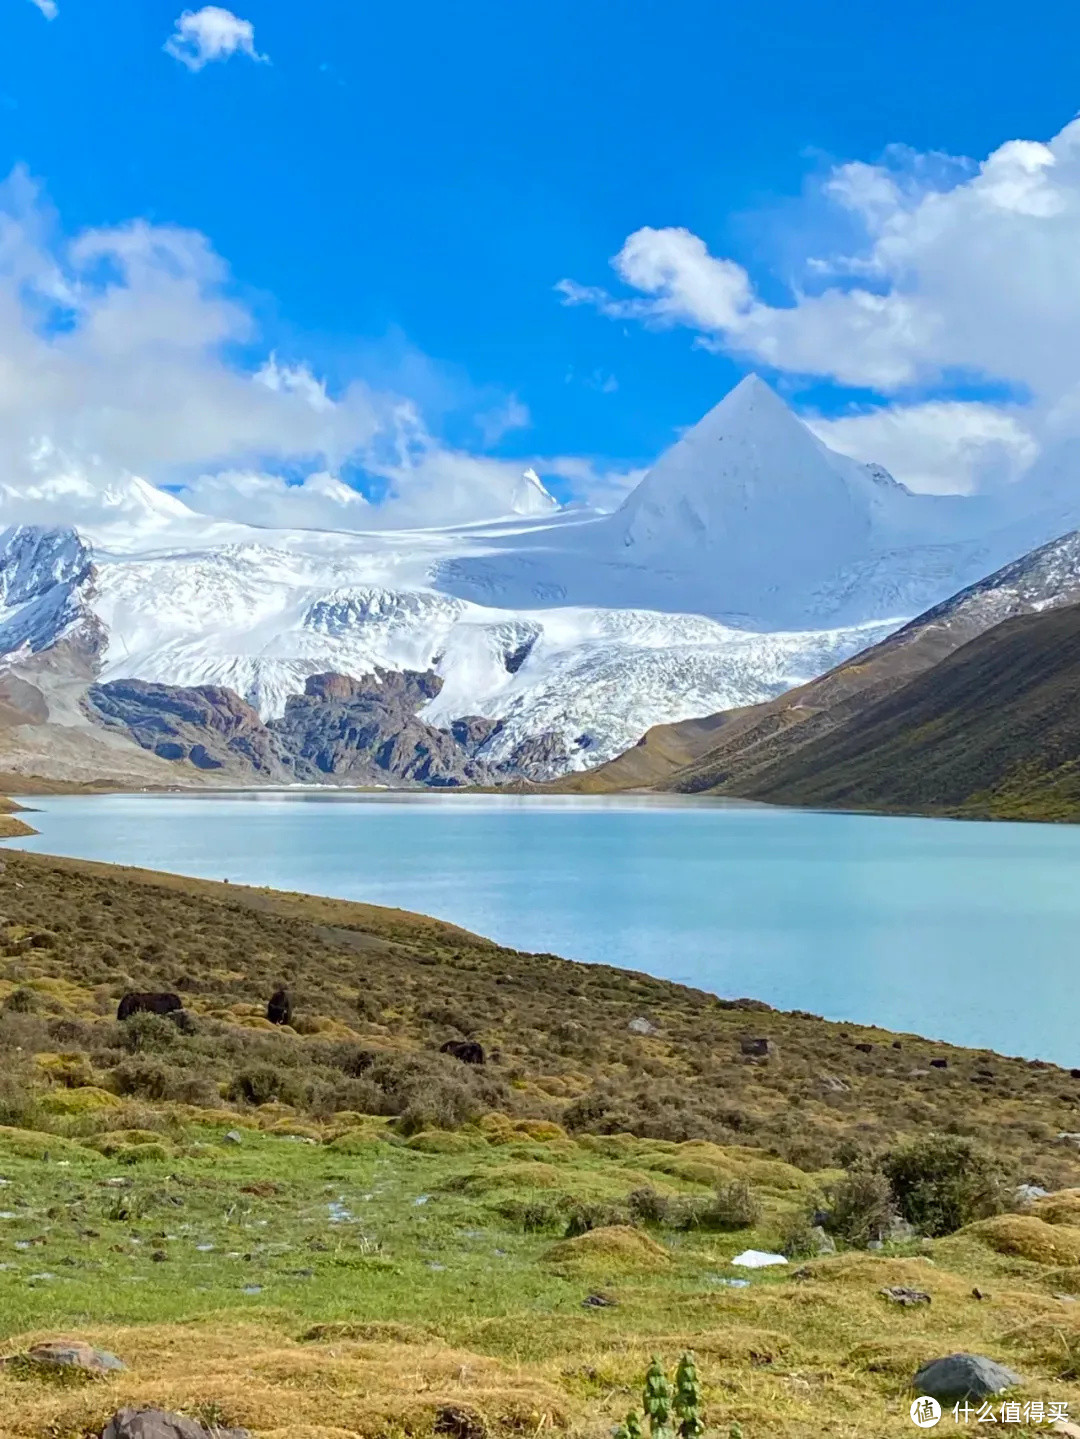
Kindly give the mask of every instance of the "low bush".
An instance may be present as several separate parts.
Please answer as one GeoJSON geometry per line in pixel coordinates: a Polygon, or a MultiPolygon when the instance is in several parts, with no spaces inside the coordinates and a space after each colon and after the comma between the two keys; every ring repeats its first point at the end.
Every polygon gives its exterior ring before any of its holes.
{"type": "Polygon", "coordinates": [[[762,1218],[763,1208],[760,1200],[750,1184],[744,1180],[735,1180],[718,1186],[712,1198],[706,1201],[693,1216],[693,1225],[705,1229],[723,1231],[737,1230],[754,1227],[762,1218]]]}
{"type": "Polygon", "coordinates": [[[427,1129],[453,1130],[478,1119],[487,1107],[466,1083],[430,1076],[416,1079],[399,1091],[399,1099],[403,1101],[398,1120],[398,1132],[408,1137],[427,1129]]]}
{"type": "Polygon", "coordinates": [[[1000,1161],[970,1138],[952,1135],[930,1134],[887,1152],[881,1165],[891,1185],[900,1214],[920,1232],[935,1237],[950,1233],[969,1223],[1002,1212],[1007,1191],[1006,1180],[1000,1161]]]}
{"type": "Polygon", "coordinates": [[[0,1074],[0,1126],[22,1129],[32,1129],[37,1127],[40,1117],[38,1097],[32,1086],[32,1078],[28,1066],[23,1062],[8,1065],[0,1074]]]}
{"type": "Polygon", "coordinates": [[[233,1101],[255,1106],[276,1102],[291,1104],[297,1103],[303,1097],[296,1073],[277,1065],[262,1063],[242,1069],[233,1076],[226,1091],[226,1097],[233,1101]]]}
{"type": "Polygon", "coordinates": [[[170,1101],[208,1107],[219,1102],[219,1094],[208,1077],[193,1070],[143,1056],[135,1056],[113,1067],[108,1073],[108,1082],[114,1093],[125,1097],[130,1096],[153,1102],[170,1101]]]}
{"type": "Polygon", "coordinates": [[[494,1207],[501,1217],[518,1226],[526,1233],[542,1232],[565,1228],[567,1207],[565,1200],[531,1199],[524,1200],[512,1199],[501,1202],[494,1207]]]}
{"type": "Polygon", "coordinates": [[[121,1025],[123,1047],[131,1054],[159,1054],[171,1050],[177,1043],[179,1037],[177,1027],[166,1016],[147,1012],[139,1012],[134,1014],[121,1025]]]}
{"type": "Polygon", "coordinates": [[[651,1186],[645,1186],[631,1192],[626,1198],[625,1207],[635,1221],[644,1224],[664,1225],[670,1222],[672,1215],[672,1202],[668,1197],[661,1194],[651,1186]]]}
{"type": "Polygon", "coordinates": [[[622,1206],[601,1202],[593,1202],[579,1205],[571,1211],[564,1232],[564,1238],[574,1238],[595,1229],[601,1229],[616,1226],[629,1226],[632,1222],[630,1214],[622,1206]]]}
{"type": "Polygon", "coordinates": [[[14,1014],[28,1014],[37,1012],[40,1008],[40,997],[32,988],[21,986],[14,990],[8,995],[3,1004],[3,1011],[14,1014]]]}
{"type": "Polygon", "coordinates": [[[865,1248],[872,1241],[882,1240],[896,1216],[893,1195],[888,1178],[879,1170],[867,1167],[851,1169],[830,1191],[830,1204],[825,1224],[827,1230],[857,1248],[865,1248]]]}
{"type": "Polygon", "coordinates": [[[817,1256],[822,1250],[821,1236],[814,1223],[815,1216],[804,1210],[788,1215],[779,1228],[779,1250],[787,1258],[793,1260],[802,1260],[817,1256]]]}

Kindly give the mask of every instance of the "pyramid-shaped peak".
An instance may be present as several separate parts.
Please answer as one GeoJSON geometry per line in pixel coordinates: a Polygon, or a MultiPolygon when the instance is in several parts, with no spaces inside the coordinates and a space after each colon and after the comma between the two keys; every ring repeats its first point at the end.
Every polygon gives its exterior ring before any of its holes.
{"type": "Polygon", "coordinates": [[[715,433],[786,429],[796,428],[811,438],[810,432],[802,421],[770,385],[754,372],[745,377],[687,433],[692,436],[699,430],[715,433]]]}
{"type": "Polygon", "coordinates": [[[893,534],[896,506],[911,498],[898,486],[888,492],[864,465],[829,450],[761,377],[751,373],[664,453],[614,515],[608,532],[625,562],[672,572],[695,566],[715,572],[714,592],[726,601],[720,609],[764,616],[786,614],[783,604],[814,593],[818,586],[866,554],[873,533],[893,534]]]}

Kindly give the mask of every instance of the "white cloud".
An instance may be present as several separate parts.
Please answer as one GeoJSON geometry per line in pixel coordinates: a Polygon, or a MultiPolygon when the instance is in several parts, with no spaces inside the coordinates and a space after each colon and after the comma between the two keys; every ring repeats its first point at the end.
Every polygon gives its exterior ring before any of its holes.
{"type": "Polygon", "coordinates": [[[236,54],[245,55],[257,62],[268,63],[268,57],[255,51],[253,24],[218,6],[208,5],[197,11],[184,11],[176,23],[175,31],[166,42],[164,50],[192,71],[200,70],[209,63],[226,60],[236,54]]]}
{"type": "Polygon", "coordinates": [[[52,20],[58,17],[58,7],[55,0],[30,0],[47,20],[52,20]]]}
{"type": "Polygon", "coordinates": [[[224,471],[216,474],[204,474],[189,482],[178,496],[191,509],[223,520],[236,520],[265,527],[343,530],[362,530],[372,527],[374,509],[356,489],[325,471],[315,472],[297,483],[290,483],[281,476],[254,471],[224,471]]]}
{"type": "Polygon", "coordinates": [[[531,424],[531,416],[528,408],[516,394],[511,394],[501,403],[477,416],[477,425],[484,447],[495,446],[505,435],[517,429],[526,428],[531,424]]]}
{"type": "Polygon", "coordinates": [[[1036,459],[1040,448],[1031,432],[1017,415],[990,404],[978,402],[933,401],[907,406],[885,406],[844,417],[809,419],[810,428],[833,449],[864,462],[884,463],[913,490],[931,493],[974,492],[1014,482],[1036,459]]]}
{"type": "Polygon", "coordinates": [[[766,303],[741,264],[710,254],[702,239],[684,229],[644,227],[630,235],[611,264],[629,293],[620,295],[565,279],[557,286],[567,304],[589,304],[612,318],[694,329],[700,345],[734,354],[771,369],[898,397],[915,388],[947,397],[958,376],[1027,398],[1022,421],[1016,406],[989,406],[913,407],[904,419],[895,412],[841,422],[831,433],[859,446],[875,432],[888,447],[876,456],[906,477],[937,484],[943,467],[929,458],[932,431],[969,479],[1024,463],[1030,451],[1021,431],[1026,424],[1040,439],[1046,413],[1080,409],[1068,401],[1080,388],[1080,129],[1077,119],[1046,143],[1018,139],[1004,143],[980,163],[893,149],[880,164],[837,165],[820,183],[816,197],[845,222],[832,230],[858,237],[819,254],[809,237],[787,304],[766,303]]]}
{"type": "MultiPolygon", "coordinates": [[[[252,314],[232,296],[229,270],[203,234],[140,221],[64,237],[34,182],[20,169],[0,186],[0,478],[8,495],[77,487],[94,497],[137,476],[180,493],[184,503],[212,514],[266,524],[363,526],[463,522],[508,513],[528,459],[506,461],[444,445],[414,400],[357,378],[333,388],[306,363],[274,354],[245,368],[234,359],[238,347],[257,348],[258,337],[252,314]],[[373,505],[340,476],[367,475],[387,495],[373,505]]],[[[470,394],[483,409],[468,418],[490,438],[529,421],[520,399],[470,394]]]]}
{"type": "Polygon", "coordinates": [[[616,509],[647,473],[648,467],[628,468],[599,464],[594,460],[570,456],[561,456],[542,462],[542,472],[545,476],[563,479],[571,485],[576,496],[588,507],[607,512],[616,509]]]}

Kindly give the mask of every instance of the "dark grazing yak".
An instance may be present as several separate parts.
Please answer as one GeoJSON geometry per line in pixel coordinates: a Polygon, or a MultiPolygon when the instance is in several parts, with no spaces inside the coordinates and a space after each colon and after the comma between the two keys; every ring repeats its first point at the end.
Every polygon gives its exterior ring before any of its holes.
{"type": "Polygon", "coordinates": [[[451,1040],[441,1046],[440,1053],[446,1054],[456,1058],[464,1063],[474,1065],[485,1065],[485,1055],[482,1047],[479,1043],[472,1041],[455,1041],[451,1040]]]}
{"type": "Polygon", "coordinates": [[[130,992],[123,995],[118,1006],[117,1019],[122,1022],[134,1014],[142,1012],[165,1015],[182,1009],[182,1001],[175,993],[144,993],[130,992]]]}
{"type": "Polygon", "coordinates": [[[293,1008],[291,996],[288,990],[284,988],[280,988],[273,993],[268,1002],[266,1014],[267,1020],[276,1025],[291,1025],[293,1016],[293,1008]]]}

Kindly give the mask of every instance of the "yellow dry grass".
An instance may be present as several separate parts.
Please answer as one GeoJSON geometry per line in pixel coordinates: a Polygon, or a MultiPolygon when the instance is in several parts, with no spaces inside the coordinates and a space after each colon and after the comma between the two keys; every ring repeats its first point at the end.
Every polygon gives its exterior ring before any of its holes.
{"type": "Polygon", "coordinates": [[[1031,1206],[1031,1214],[1047,1223],[1080,1227],[1080,1189],[1064,1189],[1037,1200],[1031,1206]]]}
{"type": "Polygon", "coordinates": [[[1068,1266],[1080,1264],[1080,1232],[1070,1227],[1048,1223],[1032,1215],[1002,1215],[969,1225],[964,1232],[977,1238],[999,1253],[1032,1261],[1043,1265],[1068,1266]]]}
{"type": "Polygon", "coordinates": [[[666,1249],[642,1231],[623,1225],[597,1227],[578,1236],[558,1242],[547,1251],[545,1259],[553,1265],[578,1269],[597,1269],[606,1271],[655,1270],[669,1265],[671,1257],[666,1249]]]}
{"type": "MultiPolygon", "coordinates": [[[[566,1398],[542,1378],[518,1366],[436,1343],[406,1344],[335,1338],[329,1342],[303,1343],[261,1327],[238,1324],[234,1326],[175,1325],[93,1329],[87,1337],[98,1346],[123,1355],[129,1367],[125,1373],[78,1388],[41,1386],[0,1372],[0,1432],[8,1439],[72,1439],[100,1431],[112,1412],[128,1404],[194,1413],[212,1402],[230,1423],[246,1426],[263,1439],[340,1439],[365,1439],[393,1432],[430,1431],[438,1409],[449,1406],[472,1410],[491,1426],[520,1431],[563,1426],[567,1421],[566,1398]]],[[[22,1335],[11,1348],[21,1350],[47,1335],[22,1335]]]]}

